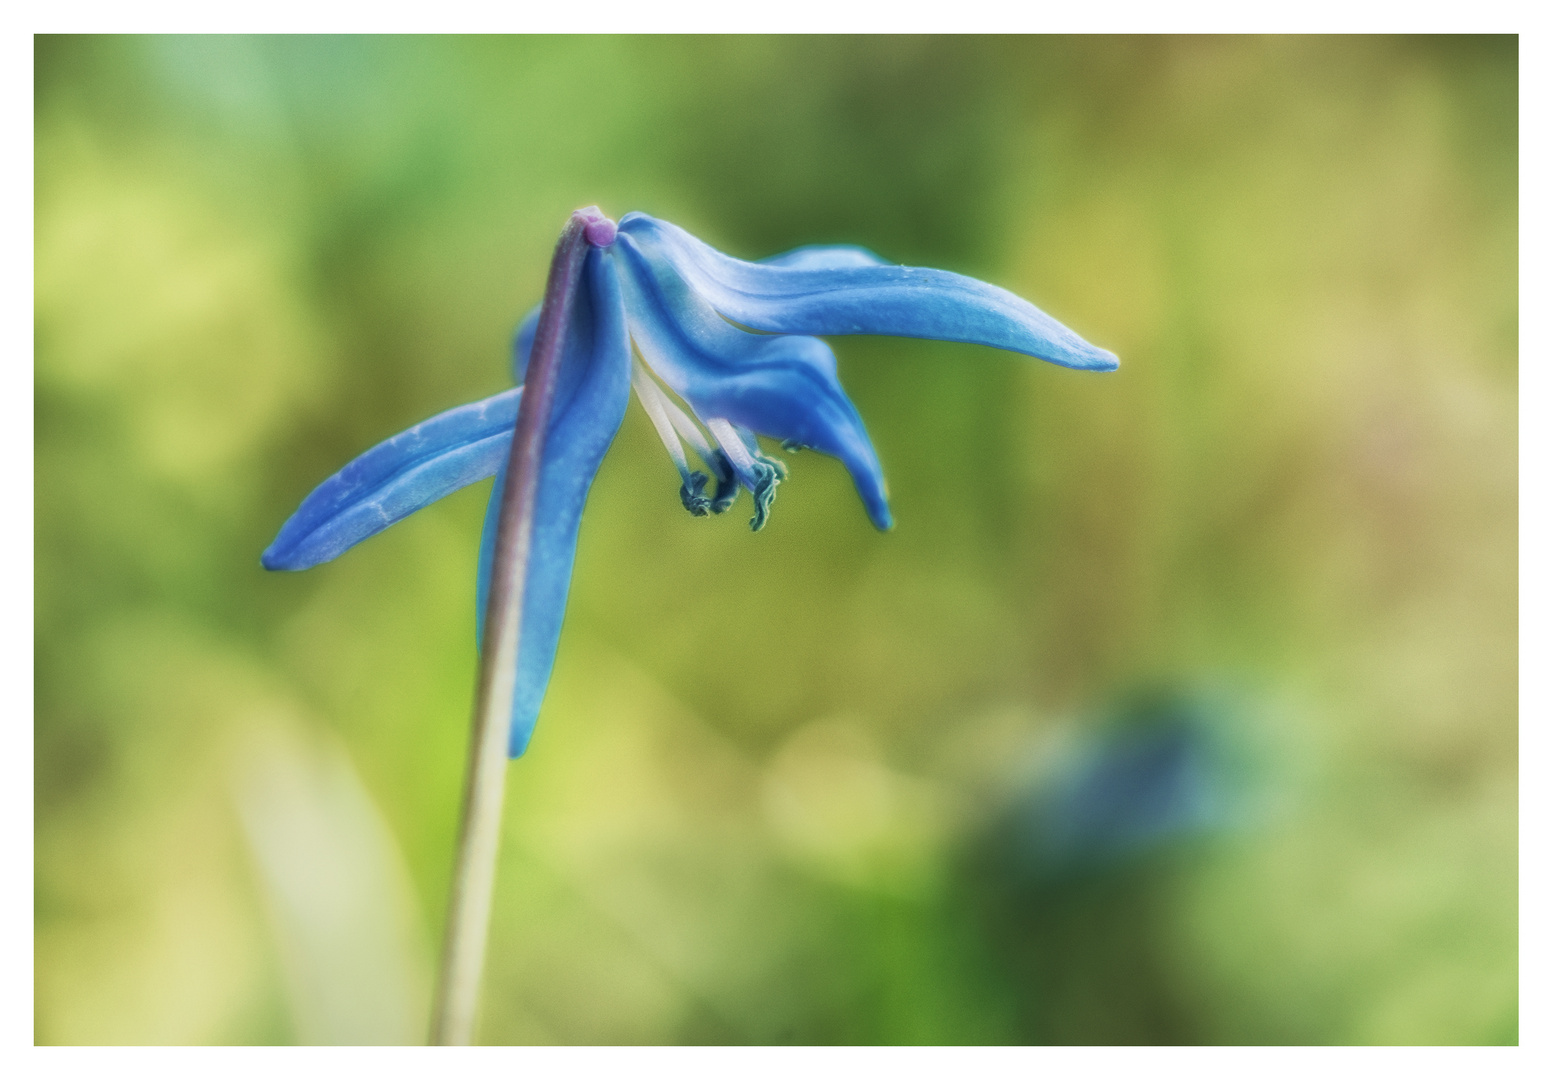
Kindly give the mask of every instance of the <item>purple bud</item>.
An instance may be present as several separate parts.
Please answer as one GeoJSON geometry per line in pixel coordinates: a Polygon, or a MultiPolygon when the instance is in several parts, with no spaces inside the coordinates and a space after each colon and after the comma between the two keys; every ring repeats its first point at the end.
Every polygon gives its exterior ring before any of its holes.
{"type": "Polygon", "coordinates": [[[597,247],[607,247],[615,242],[617,227],[615,222],[603,214],[597,205],[583,208],[574,212],[574,217],[580,217],[584,222],[584,234],[589,243],[597,247]]]}

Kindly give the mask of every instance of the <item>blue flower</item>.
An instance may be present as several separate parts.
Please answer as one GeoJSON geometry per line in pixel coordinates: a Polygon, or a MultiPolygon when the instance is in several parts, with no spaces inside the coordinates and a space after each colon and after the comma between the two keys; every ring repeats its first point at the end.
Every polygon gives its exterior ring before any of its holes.
{"type": "Polygon", "coordinates": [[[1096,730],[1086,732],[1053,758],[1050,768],[1016,798],[1000,825],[996,849],[1005,869],[1019,882],[1039,885],[1078,881],[1141,864],[1151,857],[1247,822],[1252,801],[1245,754],[1225,732],[1244,728],[1244,706],[1216,694],[1167,690],[1138,693],[1121,703],[1096,730]]]}
{"type": "MultiPolygon", "coordinates": [[[[991,345],[1081,370],[1113,370],[1118,360],[1004,289],[946,271],[891,265],[858,246],[805,247],[755,264],[726,256],[669,223],[635,213],[588,229],[589,250],[573,308],[544,446],[525,587],[510,752],[518,757],[528,745],[557,647],[584,500],[634,390],[680,473],[680,502],[695,516],[724,512],[745,489],[755,502],[751,528],[763,527],[786,468],[761,448],[756,435],[837,457],[849,471],[871,521],[882,530],[892,526],[881,466],[861,419],[839,383],[833,353],[817,335],[880,334],[991,345]]],[[[483,622],[504,473],[538,309],[519,328],[513,353],[516,388],[435,416],[366,452],[309,494],[261,558],[268,570],[302,570],[326,561],[422,507],[475,481],[497,474],[482,540],[478,587],[479,627],[483,622]]]]}

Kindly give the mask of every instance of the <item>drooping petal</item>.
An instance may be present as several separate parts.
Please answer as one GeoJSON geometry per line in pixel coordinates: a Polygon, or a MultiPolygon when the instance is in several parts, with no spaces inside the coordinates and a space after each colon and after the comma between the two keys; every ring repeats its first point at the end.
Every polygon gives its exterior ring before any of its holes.
{"type": "MultiPolygon", "coordinates": [[[[596,248],[589,251],[567,336],[543,451],[528,568],[524,587],[518,663],[509,751],[516,758],[528,745],[553,665],[568,593],[582,509],[596,472],[623,419],[630,389],[630,348],[616,262],[612,253],[596,248]]],[[[504,460],[489,502],[481,548],[477,586],[477,636],[483,629],[505,473],[504,460]]]]}
{"type": "Polygon", "coordinates": [[[715,309],[733,321],[765,332],[816,335],[875,334],[974,343],[1015,351],[1072,368],[1109,371],[1119,366],[1114,354],[1094,346],[1028,302],[1007,291],[975,279],[941,270],[867,263],[856,257],[804,255],[805,248],[766,263],[751,263],[726,256],[674,225],[634,212],[621,219],[619,227],[650,258],[667,260],[715,309]]]}
{"type": "Polygon", "coordinates": [[[317,487],[286,523],[260,560],[270,570],[302,570],[327,561],[419,509],[467,485],[492,475],[507,456],[522,388],[518,388],[439,414],[368,450],[317,487]]]}
{"type": "Polygon", "coordinates": [[[622,260],[622,281],[633,337],[653,372],[693,408],[702,421],[723,419],[773,438],[797,442],[840,459],[849,471],[873,523],[883,530],[891,525],[882,471],[860,416],[840,386],[833,355],[826,344],[814,337],[752,334],[728,323],[664,258],[649,256],[622,230],[613,248],[622,260]]]}

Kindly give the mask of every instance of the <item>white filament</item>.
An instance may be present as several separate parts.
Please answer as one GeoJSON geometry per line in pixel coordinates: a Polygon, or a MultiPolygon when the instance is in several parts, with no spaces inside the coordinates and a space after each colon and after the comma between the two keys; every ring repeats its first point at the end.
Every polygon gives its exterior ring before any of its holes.
{"type": "Polygon", "coordinates": [[[711,446],[694,421],[682,410],[660,389],[668,416],[680,436],[706,461],[710,461],[713,451],[711,446]]]}
{"type": "Polygon", "coordinates": [[[726,419],[714,418],[705,421],[706,426],[741,477],[748,477],[753,469],[755,462],[748,449],[732,425],[726,419]]]}
{"type": "Polygon", "coordinates": [[[681,474],[688,477],[690,470],[668,409],[678,412],[677,406],[669,401],[639,361],[633,361],[632,385],[660,438],[681,474]]]}

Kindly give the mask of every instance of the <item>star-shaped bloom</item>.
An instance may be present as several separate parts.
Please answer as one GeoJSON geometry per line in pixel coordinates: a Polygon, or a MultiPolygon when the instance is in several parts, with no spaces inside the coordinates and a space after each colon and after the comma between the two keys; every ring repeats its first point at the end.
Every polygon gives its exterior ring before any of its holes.
{"type": "MultiPolygon", "coordinates": [[[[1103,371],[1117,368],[1117,357],[1088,343],[1026,301],[1000,288],[950,272],[888,264],[868,250],[850,246],[808,246],[754,264],[727,256],[667,222],[633,212],[614,225],[601,217],[587,229],[589,249],[567,332],[544,443],[523,601],[509,753],[518,757],[528,744],[554,661],[585,497],[634,390],[680,474],[680,502],[697,517],[726,510],[743,488],[754,498],[753,530],[764,526],[786,467],[762,449],[757,435],[834,456],[849,470],[870,519],[881,530],[892,526],[881,465],[860,417],[839,383],[834,355],[819,335],[874,334],[974,343],[1010,350],[1072,368],[1103,371]]],[[[482,626],[509,450],[539,309],[521,324],[514,347],[515,389],[437,415],[369,450],[320,485],[288,520],[261,560],[271,570],[302,570],[329,560],[405,516],[471,483],[497,474],[482,539],[478,587],[478,626],[482,626]]]]}

